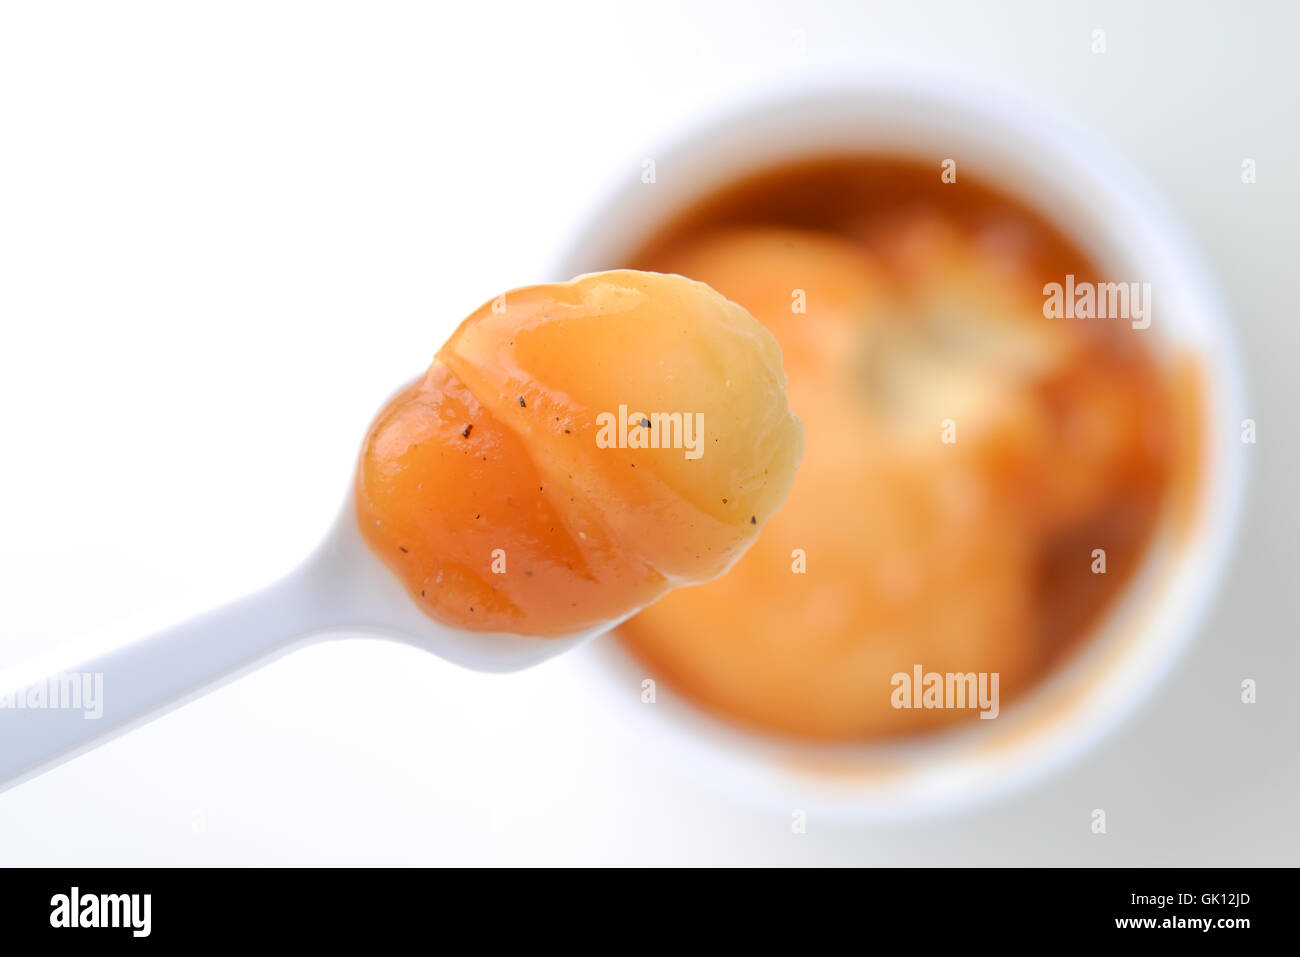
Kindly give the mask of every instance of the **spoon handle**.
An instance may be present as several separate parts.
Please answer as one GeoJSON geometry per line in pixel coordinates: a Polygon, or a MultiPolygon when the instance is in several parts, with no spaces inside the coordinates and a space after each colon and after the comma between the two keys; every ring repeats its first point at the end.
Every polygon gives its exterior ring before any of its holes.
{"type": "Polygon", "coordinates": [[[304,567],[278,582],[248,596],[145,637],[116,641],[102,637],[89,646],[64,647],[42,658],[0,671],[0,791],[154,718],[305,642],[306,638],[326,627],[310,567],[304,567]]]}

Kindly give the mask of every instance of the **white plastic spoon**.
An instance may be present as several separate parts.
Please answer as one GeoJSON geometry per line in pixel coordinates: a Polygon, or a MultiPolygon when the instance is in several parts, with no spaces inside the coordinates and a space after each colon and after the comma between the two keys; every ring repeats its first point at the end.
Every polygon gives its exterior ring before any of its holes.
{"type": "Polygon", "coordinates": [[[396,578],[361,539],[351,494],[326,539],[298,568],[274,584],[227,605],[142,638],[107,633],[0,671],[0,792],[177,707],[293,649],[339,634],[378,636],[414,645],[453,662],[479,671],[506,672],[533,666],[617,625],[630,616],[570,636],[550,638],[468,632],[442,625],[421,611],[396,578]]]}
{"type": "MultiPolygon", "coordinates": [[[[439,354],[438,382],[457,377],[446,363],[455,361],[473,378],[483,372],[467,355],[504,363],[506,379],[531,381],[527,368],[555,355],[569,376],[581,377],[588,371],[570,366],[573,340],[588,336],[615,353],[631,341],[650,351],[633,354],[631,380],[605,377],[589,403],[618,400],[627,390],[703,419],[755,431],[733,434],[731,470],[700,469],[686,482],[679,465],[662,464],[672,482],[646,467],[630,498],[617,495],[623,468],[595,468],[579,457],[556,474],[586,469],[597,478],[598,494],[573,488],[589,505],[618,515],[619,545],[629,547],[632,589],[614,575],[600,613],[614,616],[598,626],[557,638],[467,631],[441,624],[426,614],[362,536],[359,522],[355,488],[326,539],[300,567],[279,582],[232,604],[142,638],[117,631],[0,672],[0,791],[168,710],[297,646],[333,634],[368,634],[408,643],[475,670],[505,672],[533,666],[621,623],[669,587],[708,581],[737,559],[758,533],[756,513],[766,518],[785,499],[802,449],[802,428],[787,406],[777,342],[752,316],[705,285],[677,276],[619,270],[511,292],[513,316],[486,305],[467,318],[439,354]],[[648,522],[666,526],[673,547],[642,553],[648,522]],[[730,513],[720,514],[714,495],[733,503],[730,513]],[[738,493],[725,484],[733,473],[743,479],[738,493]],[[648,487],[666,500],[646,505],[648,487]]],[[[413,405],[397,395],[399,414],[430,415],[428,380],[416,380],[413,405]]],[[[408,468],[443,468],[442,479],[472,482],[482,474],[436,458],[408,468]]],[[[479,386],[527,435],[535,428],[507,395],[479,386]]],[[[663,451],[690,463],[682,429],[663,451]]],[[[660,450],[660,444],[603,445],[597,430],[595,448],[660,450]]],[[[591,622],[574,601],[571,622],[591,622]]],[[[388,405],[374,422],[392,426],[388,405]]],[[[566,563],[570,574],[603,581],[566,563]]],[[[528,601],[513,620],[528,621],[528,601]]],[[[507,463],[501,477],[518,480],[507,463]]],[[[393,474],[411,475],[402,464],[393,474]]]]}

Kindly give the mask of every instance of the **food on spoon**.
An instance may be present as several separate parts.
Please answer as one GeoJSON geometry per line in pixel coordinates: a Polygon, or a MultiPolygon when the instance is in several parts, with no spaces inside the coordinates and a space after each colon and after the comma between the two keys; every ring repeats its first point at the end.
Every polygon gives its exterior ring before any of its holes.
{"type": "Polygon", "coordinates": [[[510,291],[471,314],[443,346],[424,375],[394,398],[375,420],[364,442],[356,479],[357,516],[365,540],[397,575],[423,610],[444,623],[474,631],[561,636],[623,619],[675,587],[716,579],[742,555],[785,499],[802,452],[802,427],[787,405],[781,352],[774,337],[746,311],[701,283],[673,275],[620,270],[510,291]]]}

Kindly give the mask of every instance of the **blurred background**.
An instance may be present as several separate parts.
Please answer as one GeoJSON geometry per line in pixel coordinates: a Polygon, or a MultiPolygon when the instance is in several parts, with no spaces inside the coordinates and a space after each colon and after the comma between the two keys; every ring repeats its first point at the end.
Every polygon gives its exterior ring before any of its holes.
{"type": "Polygon", "coordinates": [[[590,685],[589,648],[512,677],[473,674],[412,649],[373,641],[336,641],[300,652],[0,797],[0,864],[684,863],[897,864],[1282,864],[1298,860],[1297,647],[1300,600],[1290,583],[1297,556],[1293,375],[1299,334],[1286,312],[1300,297],[1294,226],[1300,213],[1300,78],[1290,49],[1300,13],[1286,2],[1237,4],[774,4],[550,5],[49,3],[0,3],[0,418],[8,450],[0,491],[0,666],[105,622],[162,607],[194,613],[268,582],[300,560],[335,515],[368,419],[393,386],[419,371],[457,321],[498,290],[546,279],[583,218],[607,191],[641,175],[643,158],[756,88],[896,60],[958,67],[990,75],[1080,119],[1136,163],[1171,202],[1212,264],[1234,319],[1258,432],[1235,559],[1194,644],[1138,714],[1078,762],[1015,794],[959,815],[887,827],[838,824],[811,814],[805,834],[792,833],[789,810],[715,791],[699,770],[640,736],[590,685]],[[1258,704],[1239,704],[1241,679],[1259,681],[1258,704]],[[1090,811],[1107,809],[1108,834],[1091,834],[1090,811]],[[1242,158],[1257,160],[1258,183],[1242,186],[1242,158]],[[1097,28],[1107,31],[1104,57],[1090,51],[1097,28]]]}

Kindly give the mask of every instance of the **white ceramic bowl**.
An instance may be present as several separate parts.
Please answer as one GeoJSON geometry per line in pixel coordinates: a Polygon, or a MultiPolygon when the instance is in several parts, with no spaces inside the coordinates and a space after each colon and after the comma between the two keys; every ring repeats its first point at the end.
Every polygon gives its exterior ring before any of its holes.
{"type": "Polygon", "coordinates": [[[1071,238],[1113,279],[1151,282],[1156,317],[1146,334],[1157,351],[1190,354],[1202,366],[1204,399],[1200,500],[1191,532],[1162,529],[1130,586],[1080,654],[994,720],[900,744],[821,748],[747,733],[709,717],[660,685],[654,705],[641,703],[642,668],[608,637],[577,652],[616,706],[628,712],[640,734],[653,735],[703,776],[776,809],[814,811],[863,821],[896,819],[956,809],[1010,790],[1076,757],[1123,721],[1162,678],[1201,622],[1230,551],[1244,480],[1240,426],[1244,406],[1237,353],[1221,297],[1200,257],[1151,187],[1095,136],[1015,93],[968,76],[893,68],[872,75],[810,83],[801,92],[769,91],[722,118],[710,120],[665,149],[644,154],[656,163],[656,183],[646,184],[634,168],[588,218],[554,270],[556,279],[620,265],[662,224],[720,186],[784,161],[842,151],[869,151],[920,158],[938,170],[945,157],[957,160],[959,176],[970,175],[1023,199],[1071,238]]]}

